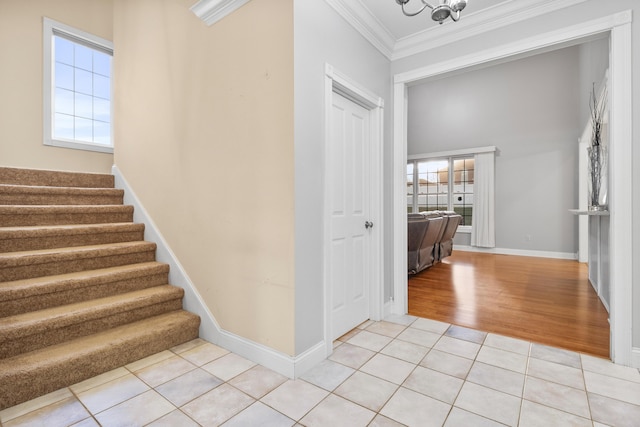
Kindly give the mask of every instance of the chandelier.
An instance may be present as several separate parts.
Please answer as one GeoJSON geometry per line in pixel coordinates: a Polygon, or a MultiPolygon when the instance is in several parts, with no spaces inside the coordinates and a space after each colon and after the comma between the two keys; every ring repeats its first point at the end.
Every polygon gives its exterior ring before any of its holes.
{"type": "Polygon", "coordinates": [[[428,7],[431,9],[431,16],[433,20],[441,24],[448,18],[450,18],[454,21],[458,21],[460,17],[460,12],[464,9],[467,4],[467,0],[439,0],[439,4],[435,6],[428,3],[424,0],[421,0],[423,6],[415,12],[409,12],[405,9],[405,5],[411,0],[396,0],[397,4],[401,5],[404,15],[409,16],[416,16],[428,7]]]}

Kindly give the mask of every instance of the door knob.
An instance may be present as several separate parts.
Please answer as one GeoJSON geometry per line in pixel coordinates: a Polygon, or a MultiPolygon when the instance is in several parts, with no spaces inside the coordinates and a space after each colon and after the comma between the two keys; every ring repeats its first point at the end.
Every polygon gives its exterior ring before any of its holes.
{"type": "Polygon", "coordinates": [[[369,221],[366,221],[365,224],[365,228],[368,229],[373,227],[373,223],[369,221]]]}

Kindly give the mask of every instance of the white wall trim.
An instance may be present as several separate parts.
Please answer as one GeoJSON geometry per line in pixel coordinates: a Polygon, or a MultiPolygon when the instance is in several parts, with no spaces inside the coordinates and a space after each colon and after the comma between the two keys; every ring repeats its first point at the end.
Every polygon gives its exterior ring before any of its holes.
{"type": "Polygon", "coordinates": [[[581,3],[587,0],[514,0],[503,2],[497,5],[466,16],[462,11],[463,16],[458,23],[451,22],[446,25],[432,27],[414,35],[400,39],[396,43],[391,59],[394,60],[410,56],[481,34],[493,30],[511,25],[581,3]]]}
{"type": "Polygon", "coordinates": [[[610,54],[610,115],[610,164],[616,167],[609,167],[610,191],[610,201],[609,205],[610,215],[610,289],[611,355],[615,363],[630,365],[632,361],[633,291],[633,274],[632,267],[634,263],[632,233],[633,192],[630,180],[633,168],[632,159],[632,123],[633,119],[632,80],[632,30],[630,20],[623,21],[621,16],[611,31],[610,54]]]}
{"type": "Polygon", "coordinates": [[[210,26],[217,22],[249,2],[251,0],[200,0],[189,9],[199,18],[209,26],[210,26]]]}
{"type": "Polygon", "coordinates": [[[487,146],[483,147],[453,150],[418,154],[408,155],[407,158],[409,160],[415,160],[431,158],[451,157],[477,154],[497,151],[497,148],[494,146],[487,146]]]}
{"type": "Polygon", "coordinates": [[[183,302],[184,309],[200,316],[201,322],[199,333],[200,337],[290,378],[295,378],[301,375],[308,369],[318,363],[326,357],[324,349],[324,342],[320,342],[305,352],[295,357],[290,356],[222,329],[210,311],[193,283],[154,222],[117,166],[113,165],[112,170],[115,180],[115,187],[125,190],[124,204],[134,206],[134,222],[145,224],[145,240],[151,241],[157,244],[156,259],[160,262],[166,263],[170,265],[169,281],[172,285],[180,287],[185,291],[183,302]]]}
{"type": "Polygon", "coordinates": [[[632,350],[632,357],[631,366],[635,368],[640,369],[640,347],[634,347],[632,350]]]}
{"type": "Polygon", "coordinates": [[[393,210],[394,214],[393,223],[393,288],[393,299],[392,314],[403,315],[408,312],[408,298],[407,259],[407,232],[406,183],[407,145],[407,122],[408,94],[406,82],[394,83],[393,136],[393,160],[394,164],[393,173],[393,210]]]}
{"type": "Polygon", "coordinates": [[[610,275],[611,293],[611,353],[613,362],[623,365],[630,365],[632,361],[632,282],[633,248],[631,235],[632,223],[632,188],[627,179],[632,175],[632,90],[632,33],[631,28],[632,12],[628,10],[614,14],[490,49],[399,74],[394,76],[394,272],[394,314],[403,314],[407,312],[406,246],[406,211],[404,199],[405,185],[404,171],[407,160],[406,151],[406,98],[407,84],[438,75],[514,56],[533,52],[539,49],[561,45],[606,32],[611,31],[610,80],[610,100],[611,163],[617,166],[611,170],[610,185],[611,237],[610,244],[611,262],[610,275]]]}
{"type": "Polygon", "coordinates": [[[556,252],[552,251],[528,250],[508,248],[486,248],[454,244],[454,250],[469,252],[489,253],[490,254],[508,255],[545,258],[573,260],[577,260],[577,253],[556,252]]]}
{"type": "MultiPolygon", "coordinates": [[[[329,145],[333,94],[337,93],[347,98],[369,110],[370,134],[370,166],[371,175],[370,180],[371,189],[370,196],[370,220],[376,225],[371,230],[372,245],[371,249],[370,304],[369,311],[371,320],[381,320],[384,315],[384,292],[383,279],[384,275],[383,248],[384,225],[383,210],[383,163],[382,152],[383,148],[384,100],[334,68],[329,64],[325,64],[325,159],[329,145]]],[[[324,263],[323,267],[324,311],[325,316],[324,331],[325,356],[329,356],[333,352],[331,301],[331,287],[328,282],[328,252],[329,245],[325,244],[323,253],[324,263]]],[[[329,180],[325,166],[324,191],[324,242],[330,242],[330,216],[327,212],[329,180]]]]}
{"type": "Polygon", "coordinates": [[[515,55],[526,54],[556,45],[573,41],[604,32],[609,31],[616,26],[631,22],[632,16],[631,11],[625,11],[546,33],[493,48],[458,57],[450,60],[394,75],[394,83],[412,83],[424,79],[456,70],[485,64],[492,61],[501,60],[515,55]]]}
{"type": "Polygon", "coordinates": [[[511,0],[501,2],[499,6],[490,7],[474,13],[463,13],[462,19],[458,22],[448,22],[442,25],[434,26],[416,34],[398,39],[363,5],[363,1],[343,0],[324,0],[330,5],[356,30],[377,49],[391,61],[409,56],[480,34],[487,31],[510,25],[581,3],[587,0],[511,0]]]}

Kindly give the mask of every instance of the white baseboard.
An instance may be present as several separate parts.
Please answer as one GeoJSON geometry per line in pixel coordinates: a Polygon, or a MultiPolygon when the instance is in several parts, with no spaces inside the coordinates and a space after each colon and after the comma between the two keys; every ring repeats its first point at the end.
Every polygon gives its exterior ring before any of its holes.
{"type": "Polygon", "coordinates": [[[454,244],[454,250],[473,252],[478,252],[495,254],[537,257],[561,259],[573,260],[577,260],[578,258],[576,253],[570,253],[546,251],[513,249],[507,248],[486,248],[454,244]]]}
{"type": "Polygon", "coordinates": [[[634,347],[632,348],[631,367],[638,369],[640,369],[640,348],[638,347],[634,347]]]}
{"type": "Polygon", "coordinates": [[[388,317],[393,314],[394,314],[394,301],[392,300],[388,300],[388,301],[384,303],[383,312],[383,319],[387,318],[388,317]]]}
{"type": "Polygon", "coordinates": [[[199,333],[201,338],[275,371],[290,378],[296,378],[327,357],[325,343],[321,342],[297,356],[290,356],[222,329],[207,306],[191,280],[153,221],[116,165],[112,165],[112,172],[114,176],[116,188],[125,190],[124,204],[134,206],[134,222],[145,224],[145,240],[151,241],[157,244],[156,260],[170,265],[169,280],[170,284],[180,287],[185,291],[183,302],[184,309],[200,316],[201,322],[199,333]]]}

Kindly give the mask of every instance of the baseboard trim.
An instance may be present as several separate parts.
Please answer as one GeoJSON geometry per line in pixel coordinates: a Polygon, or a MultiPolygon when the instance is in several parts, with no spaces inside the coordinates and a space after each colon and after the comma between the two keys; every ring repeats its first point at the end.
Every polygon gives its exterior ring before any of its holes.
{"type": "Polygon", "coordinates": [[[383,312],[383,319],[385,319],[391,315],[394,314],[394,301],[391,299],[384,303],[383,312]]]}
{"type": "Polygon", "coordinates": [[[134,206],[134,222],[145,224],[144,239],[157,243],[156,260],[170,265],[169,281],[172,285],[180,287],[185,291],[183,302],[184,309],[200,316],[201,322],[199,334],[201,338],[275,371],[290,378],[296,378],[327,357],[324,341],[319,343],[297,356],[291,356],[222,329],[207,306],[191,280],[144,207],[117,166],[113,164],[112,169],[116,188],[125,190],[124,204],[134,206]]]}
{"type": "Polygon", "coordinates": [[[578,259],[576,253],[553,252],[549,251],[527,250],[504,248],[486,248],[463,245],[454,245],[454,250],[473,252],[478,252],[495,254],[537,257],[561,259],[574,260],[578,259]]]}
{"type": "Polygon", "coordinates": [[[633,368],[640,369],[640,347],[633,347],[632,350],[631,365],[633,368]]]}

